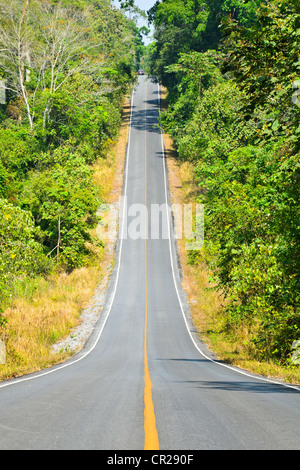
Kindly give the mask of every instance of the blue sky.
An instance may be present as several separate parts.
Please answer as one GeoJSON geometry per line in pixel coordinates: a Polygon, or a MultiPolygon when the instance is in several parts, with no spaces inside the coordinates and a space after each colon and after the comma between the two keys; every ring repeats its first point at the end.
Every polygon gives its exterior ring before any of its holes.
{"type": "MultiPolygon", "coordinates": [[[[147,12],[156,2],[156,0],[135,0],[135,2],[136,6],[140,8],[141,10],[145,10],[147,12]]],[[[140,21],[139,19],[138,26],[140,27],[144,25],[148,27],[148,23],[142,19],[140,21]]],[[[145,37],[144,40],[145,44],[147,44],[152,41],[150,36],[149,38],[145,37]]],[[[113,0],[113,3],[118,6],[121,4],[117,1],[119,0],[113,0]]],[[[150,35],[151,37],[151,32],[150,35]]]]}
{"type": "MultiPolygon", "coordinates": [[[[146,11],[147,12],[156,2],[156,0],[135,0],[135,4],[141,9],[146,11]]],[[[150,34],[150,38],[144,38],[144,40],[145,44],[149,44],[147,43],[151,42],[151,32],[150,34]]],[[[142,26],[144,23],[148,28],[148,23],[146,22],[141,21],[142,26]]]]}

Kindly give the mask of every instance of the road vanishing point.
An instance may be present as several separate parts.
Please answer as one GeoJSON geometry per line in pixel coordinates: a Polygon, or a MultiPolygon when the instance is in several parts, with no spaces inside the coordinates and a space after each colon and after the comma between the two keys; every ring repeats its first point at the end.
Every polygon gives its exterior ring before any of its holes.
{"type": "MultiPolygon", "coordinates": [[[[0,449],[5,450],[223,450],[243,450],[300,449],[300,389],[296,386],[279,383],[230,366],[215,359],[198,338],[193,329],[185,296],[181,286],[171,217],[166,210],[162,215],[168,228],[169,237],[119,237],[115,267],[110,280],[105,306],[95,327],[84,348],[70,360],[40,372],[0,383],[0,449]]],[[[128,207],[138,203],[148,208],[153,204],[169,204],[168,181],[162,134],[158,122],[160,107],[160,87],[146,76],[141,76],[132,96],[130,126],[124,176],[123,194],[126,198],[128,207]]],[[[126,230],[125,221],[120,227],[120,232],[126,230]]]]}

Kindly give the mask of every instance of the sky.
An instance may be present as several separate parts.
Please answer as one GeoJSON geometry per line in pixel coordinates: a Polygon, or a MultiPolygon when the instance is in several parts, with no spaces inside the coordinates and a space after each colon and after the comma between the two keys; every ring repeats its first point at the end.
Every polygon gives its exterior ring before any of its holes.
{"type": "MultiPolygon", "coordinates": [[[[146,11],[147,12],[156,2],[156,0],[135,0],[135,5],[142,10],[146,11]]],[[[148,22],[142,18],[138,21],[138,26],[141,27],[144,25],[149,28],[148,22]]],[[[152,42],[151,36],[151,32],[148,37],[144,37],[144,42],[146,45],[152,42]]],[[[117,0],[113,0],[113,5],[114,3],[117,7],[121,4],[117,0]]]]}

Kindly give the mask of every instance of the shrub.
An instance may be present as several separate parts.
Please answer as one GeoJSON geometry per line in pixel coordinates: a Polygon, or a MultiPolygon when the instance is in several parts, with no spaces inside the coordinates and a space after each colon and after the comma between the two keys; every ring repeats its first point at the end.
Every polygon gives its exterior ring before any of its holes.
{"type": "Polygon", "coordinates": [[[51,267],[49,259],[44,254],[42,245],[36,241],[37,230],[36,230],[32,216],[29,212],[16,207],[4,199],[0,199],[0,297],[1,295],[0,306],[10,294],[14,283],[21,281],[25,278],[47,273],[51,267]]]}
{"type": "Polygon", "coordinates": [[[75,153],[68,153],[68,149],[57,149],[54,153],[54,162],[52,166],[42,171],[34,171],[24,185],[23,191],[20,197],[20,206],[27,209],[33,214],[36,225],[41,229],[41,241],[50,253],[53,249],[53,256],[57,254],[55,248],[59,243],[59,262],[69,270],[73,268],[84,264],[84,258],[88,251],[86,247],[86,241],[90,240],[89,230],[96,224],[96,210],[99,204],[98,193],[99,189],[92,182],[92,169],[85,163],[84,158],[75,153]]]}

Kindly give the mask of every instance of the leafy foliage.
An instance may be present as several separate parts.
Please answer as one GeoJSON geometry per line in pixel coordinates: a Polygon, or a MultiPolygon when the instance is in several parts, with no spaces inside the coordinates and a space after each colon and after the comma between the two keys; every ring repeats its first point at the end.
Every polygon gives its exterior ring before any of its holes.
{"type": "Polygon", "coordinates": [[[239,23],[250,24],[256,19],[256,8],[262,3],[257,0],[246,2],[242,0],[164,0],[156,2],[154,6],[148,12],[150,22],[154,23],[155,29],[154,35],[155,41],[152,52],[151,69],[152,74],[157,75],[161,81],[163,85],[167,86],[172,95],[173,89],[178,85],[178,81],[174,75],[169,73],[165,67],[177,63],[181,53],[189,54],[191,51],[202,52],[217,48],[220,42],[221,38],[220,26],[223,18],[229,15],[239,23]]]}
{"type": "Polygon", "coordinates": [[[68,272],[89,262],[91,255],[99,241],[93,239],[91,233],[97,222],[96,217],[100,191],[93,182],[91,165],[100,157],[105,158],[108,148],[118,134],[124,96],[135,79],[135,74],[142,52],[142,42],[140,33],[133,21],[129,20],[107,0],[49,1],[38,1],[22,2],[15,0],[8,2],[0,0],[0,77],[6,81],[6,92],[7,104],[0,104],[0,208],[2,224],[0,231],[0,308],[10,296],[16,283],[21,282],[32,276],[48,274],[55,266],[68,272]]]}
{"type": "Polygon", "coordinates": [[[235,21],[229,20],[224,21],[224,34],[228,38],[225,42],[225,49],[228,55],[228,59],[224,66],[224,72],[230,72],[240,86],[247,94],[247,104],[244,111],[250,115],[259,110],[264,113],[265,119],[263,126],[263,139],[273,136],[275,130],[276,139],[278,135],[287,136],[295,142],[299,141],[299,125],[300,109],[292,105],[291,99],[292,95],[292,83],[300,77],[300,63],[299,59],[300,47],[299,42],[300,10],[296,3],[289,1],[276,1],[272,6],[263,4],[257,12],[257,20],[252,26],[247,28],[239,25],[235,21]]]}
{"type": "MultiPolygon", "coordinates": [[[[299,151],[299,108],[297,87],[299,76],[299,4],[292,0],[278,0],[271,2],[207,1],[202,4],[202,11],[208,12],[200,29],[190,22],[198,42],[177,42],[177,51],[168,56],[164,52],[171,49],[168,38],[161,33],[173,29],[174,38],[178,27],[176,17],[163,17],[162,12],[170,7],[168,1],[157,4],[152,13],[156,29],[157,45],[153,52],[154,71],[168,88],[168,110],[162,117],[162,122],[173,138],[180,158],[191,161],[195,169],[195,177],[202,191],[198,201],[206,206],[205,255],[213,270],[215,279],[227,298],[226,316],[229,328],[244,325],[251,332],[255,355],[260,358],[276,360],[289,365],[293,342],[299,338],[300,326],[300,288],[299,267],[300,259],[299,244],[300,240],[299,185],[300,166],[299,151]],[[220,12],[218,22],[214,20],[216,11],[220,12]]],[[[189,6],[182,2],[181,7],[188,17],[189,6]]]]}
{"type": "Polygon", "coordinates": [[[38,231],[35,226],[30,212],[22,210],[8,202],[4,199],[0,199],[0,294],[3,299],[9,297],[10,291],[13,283],[22,281],[22,279],[40,274],[44,274],[49,268],[49,262],[43,252],[41,244],[36,240],[38,231]]]}
{"type": "Polygon", "coordinates": [[[43,170],[32,172],[24,185],[20,198],[20,206],[31,212],[37,225],[41,230],[40,236],[44,246],[50,251],[54,250],[59,243],[60,263],[68,269],[84,264],[85,257],[88,253],[85,242],[90,240],[89,229],[96,221],[95,214],[100,201],[96,194],[100,191],[93,184],[91,178],[91,169],[85,162],[83,157],[77,154],[72,154],[67,147],[61,149],[57,149],[52,156],[51,166],[43,170]]]}

